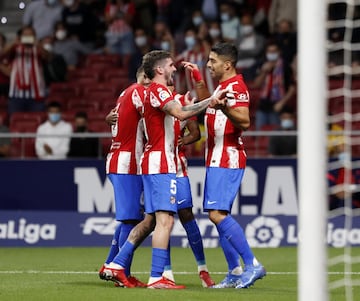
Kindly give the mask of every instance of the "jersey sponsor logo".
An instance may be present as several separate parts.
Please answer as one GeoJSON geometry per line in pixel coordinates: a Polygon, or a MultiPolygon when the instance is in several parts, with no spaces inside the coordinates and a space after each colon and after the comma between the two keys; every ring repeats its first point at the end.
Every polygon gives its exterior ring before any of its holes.
{"type": "Polygon", "coordinates": [[[171,96],[169,92],[164,90],[163,90],[159,92],[159,97],[161,101],[163,101],[170,97],[171,96]]]}
{"type": "Polygon", "coordinates": [[[249,98],[247,93],[239,93],[237,96],[238,103],[239,102],[249,102],[249,98]]]}

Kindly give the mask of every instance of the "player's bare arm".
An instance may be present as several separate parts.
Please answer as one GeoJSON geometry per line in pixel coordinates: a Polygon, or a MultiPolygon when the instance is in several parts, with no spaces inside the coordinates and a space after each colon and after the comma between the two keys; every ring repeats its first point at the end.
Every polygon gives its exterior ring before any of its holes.
{"type": "Polygon", "coordinates": [[[187,131],[188,129],[188,134],[184,136],[179,138],[179,139],[181,143],[180,144],[178,143],[179,146],[183,145],[187,145],[195,142],[201,139],[201,135],[198,123],[196,120],[188,119],[186,125],[187,131]]]}
{"type": "Polygon", "coordinates": [[[249,108],[244,106],[238,107],[233,107],[233,108],[226,105],[221,108],[223,112],[229,119],[236,128],[239,128],[243,130],[247,130],[250,126],[250,123],[249,108]]]}
{"type": "Polygon", "coordinates": [[[110,125],[115,125],[117,121],[118,117],[118,113],[116,112],[116,108],[114,108],[114,110],[113,108],[105,118],[106,123],[110,125]]]}
{"type": "Polygon", "coordinates": [[[185,69],[186,69],[191,73],[193,78],[195,82],[195,88],[198,99],[201,100],[208,98],[211,94],[208,89],[204,80],[202,79],[201,74],[197,65],[193,63],[183,61],[182,63],[185,69]]]}

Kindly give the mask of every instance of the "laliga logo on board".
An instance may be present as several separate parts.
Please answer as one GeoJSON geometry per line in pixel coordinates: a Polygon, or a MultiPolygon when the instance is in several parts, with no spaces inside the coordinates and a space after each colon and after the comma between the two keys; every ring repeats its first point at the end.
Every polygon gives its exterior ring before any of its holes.
{"type": "Polygon", "coordinates": [[[246,236],[251,247],[277,247],[281,245],[281,241],[284,237],[284,232],[282,227],[280,224],[278,219],[270,217],[258,216],[260,217],[255,218],[251,223],[247,225],[245,232],[246,236]]]}

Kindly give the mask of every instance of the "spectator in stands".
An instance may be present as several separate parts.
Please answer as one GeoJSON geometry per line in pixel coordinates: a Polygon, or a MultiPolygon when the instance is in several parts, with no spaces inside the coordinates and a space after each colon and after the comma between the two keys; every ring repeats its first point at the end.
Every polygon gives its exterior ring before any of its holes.
{"type": "Polygon", "coordinates": [[[239,40],[237,41],[238,49],[238,59],[236,67],[240,69],[245,79],[249,81],[254,79],[256,72],[256,64],[259,59],[263,53],[265,45],[265,38],[261,35],[256,32],[254,27],[253,20],[251,15],[247,13],[241,17],[241,34],[239,40]]]}
{"type": "Polygon", "coordinates": [[[66,80],[67,72],[67,65],[64,57],[60,54],[54,52],[53,39],[52,37],[47,37],[40,41],[43,48],[46,52],[45,59],[43,67],[44,67],[44,74],[46,86],[49,87],[51,83],[56,82],[63,82],[66,80]]]}
{"type": "Polygon", "coordinates": [[[223,40],[221,32],[221,27],[219,22],[217,21],[211,21],[209,24],[209,39],[208,39],[210,46],[211,47],[218,43],[223,42],[223,40]]]}
{"type": "Polygon", "coordinates": [[[214,89],[214,85],[210,75],[209,70],[206,66],[210,49],[210,46],[206,40],[201,40],[197,34],[196,29],[190,28],[185,31],[185,39],[186,49],[182,52],[175,58],[175,62],[178,67],[178,71],[176,75],[175,86],[175,90],[179,93],[184,93],[187,91],[191,91],[195,96],[195,87],[193,79],[189,71],[182,68],[182,62],[184,61],[192,63],[197,64],[202,75],[202,77],[206,83],[208,88],[211,93],[214,89]]]}
{"type": "Polygon", "coordinates": [[[152,44],[152,48],[155,49],[161,49],[161,44],[163,37],[166,33],[170,31],[170,29],[165,21],[161,19],[160,19],[156,21],[153,26],[153,38],[151,42],[152,44]]]}
{"type": "Polygon", "coordinates": [[[293,131],[296,129],[295,124],[295,117],[293,111],[289,108],[285,108],[281,111],[280,116],[281,126],[277,130],[285,132],[283,136],[271,136],[269,141],[268,150],[269,154],[273,156],[297,156],[297,137],[294,135],[287,135],[285,131],[293,131]]]}
{"type": "Polygon", "coordinates": [[[270,5],[268,18],[269,24],[270,33],[274,33],[276,30],[276,28],[280,21],[286,19],[286,20],[290,20],[293,25],[294,30],[296,31],[297,25],[297,0],[291,0],[293,1],[285,0],[272,0],[270,5]]]}
{"type": "Polygon", "coordinates": [[[9,114],[20,111],[20,112],[31,111],[43,111],[45,107],[44,100],[46,93],[45,81],[43,71],[43,63],[45,58],[46,52],[37,42],[35,32],[33,28],[28,26],[21,29],[18,33],[18,39],[16,39],[15,43],[4,50],[2,54],[5,58],[8,55],[12,65],[10,77],[9,98],[8,108],[9,114]]]}
{"type": "Polygon", "coordinates": [[[41,0],[37,1],[33,1],[28,3],[25,8],[23,18],[23,26],[31,26],[35,29],[36,37],[40,40],[44,38],[53,34],[53,30],[55,23],[61,20],[61,14],[63,8],[59,0],[41,0]]]}
{"type": "Polygon", "coordinates": [[[60,103],[54,101],[49,103],[47,107],[48,119],[47,121],[39,125],[37,132],[37,136],[35,140],[35,148],[37,156],[41,159],[65,159],[68,153],[70,144],[70,136],[72,133],[72,128],[71,124],[67,122],[62,120],[61,111],[61,107],[60,103]]]}
{"type": "MultiPolygon", "coordinates": [[[[70,147],[68,155],[69,158],[82,157],[84,158],[89,157],[98,157],[100,148],[99,139],[95,137],[72,137],[70,143],[70,147]]],[[[89,133],[88,124],[88,117],[86,112],[81,111],[76,113],[74,123],[74,128],[75,126],[74,133],[89,133]]]]}
{"type": "Polygon", "coordinates": [[[286,68],[283,63],[283,61],[279,47],[275,42],[271,41],[266,48],[266,60],[262,65],[258,74],[254,80],[254,82],[249,84],[249,88],[260,88],[261,90],[260,97],[256,111],[255,122],[256,129],[260,130],[262,126],[270,124],[271,125],[280,125],[279,112],[295,94],[295,89],[293,86],[291,90],[287,91],[290,86],[291,74],[290,68],[286,68]]]}
{"type": "Polygon", "coordinates": [[[108,25],[105,35],[106,42],[105,49],[105,53],[119,54],[121,55],[122,65],[126,69],[129,65],[129,61],[131,57],[135,50],[134,43],[134,39],[132,27],[128,24],[123,12],[119,11],[118,13],[112,20],[108,25]]]}
{"type": "Polygon", "coordinates": [[[94,48],[95,45],[97,29],[99,24],[99,21],[95,15],[91,11],[87,5],[79,0],[62,0],[65,7],[62,12],[62,20],[67,30],[68,36],[77,38],[83,45],[90,48],[94,48]]]}
{"type": "MultiPolygon", "coordinates": [[[[4,138],[0,138],[0,158],[4,158],[9,157],[10,153],[10,147],[11,141],[10,137],[2,137],[4,138]]],[[[0,115],[0,134],[3,133],[9,133],[9,129],[4,123],[4,121],[2,117],[0,115]]]]}
{"type": "Polygon", "coordinates": [[[7,57],[5,57],[1,58],[2,56],[3,51],[6,47],[6,38],[4,34],[0,33],[0,92],[0,96],[6,96],[7,98],[9,91],[9,86],[10,78],[9,78],[11,71],[11,66],[9,61],[7,57]]]}
{"type": "Polygon", "coordinates": [[[68,32],[63,22],[59,21],[61,22],[56,23],[55,28],[55,37],[53,45],[53,52],[58,55],[62,55],[67,65],[68,70],[72,70],[76,68],[79,64],[79,59],[80,61],[81,56],[88,54],[92,52],[91,48],[79,42],[79,40],[75,38],[69,36],[68,32]]]}
{"type": "Polygon", "coordinates": [[[237,16],[235,7],[233,3],[229,2],[223,2],[220,4],[220,8],[221,26],[222,36],[225,42],[235,43],[238,39],[239,39],[240,35],[241,26],[239,17],[237,16]]]}
{"type": "Polygon", "coordinates": [[[151,45],[150,41],[150,37],[146,33],[145,29],[141,28],[137,28],[134,33],[134,36],[135,50],[130,59],[129,72],[128,76],[130,81],[135,82],[136,80],[136,73],[142,62],[142,58],[146,53],[152,51],[150,50],[154,50],[151,45]]]}
{"type": "Polygon", "coordinates": [[[273,37],[275,41],[279,46],[285,66],[289,66],[293,60],[297,52],[297,35],[293,28],[293,25],[291,21],[286,19],[281,19],[276,27],[276,30],[273,37]]]}

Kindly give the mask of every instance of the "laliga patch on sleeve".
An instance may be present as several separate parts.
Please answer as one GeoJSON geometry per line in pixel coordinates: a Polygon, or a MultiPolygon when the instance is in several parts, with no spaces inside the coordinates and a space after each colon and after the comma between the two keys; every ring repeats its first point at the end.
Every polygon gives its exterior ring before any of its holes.
{"type": "Polygon", "coordinates": [[[159,92],[159,97],[161,101],[163,101],[170,97],[171,96],[169,92],[165,90],[163,90],[159,92]]]}

